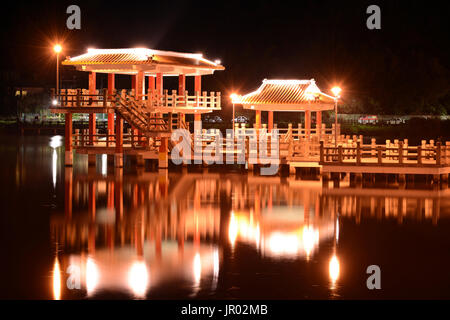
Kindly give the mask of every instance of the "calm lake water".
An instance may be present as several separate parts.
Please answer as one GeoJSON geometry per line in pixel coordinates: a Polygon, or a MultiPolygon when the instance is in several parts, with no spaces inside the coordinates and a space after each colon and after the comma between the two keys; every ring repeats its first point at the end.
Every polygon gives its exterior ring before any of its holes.
{"type": "Polygon", "coordinates": [[[0,245],[2,253],[0,299],[101,299],[105,298],[146,299],[353,299],[450,298],[450,194],[448,189],[408,184],[404,190],[394,185],[373,185],[354,188],[343,182],[339,188],[324,187],[321,181],[309,181],[282,176],[266,177],[228,170],[171,171],[167,174],[149,170],[137,170],[127,162],[123,171],[116,171],[106,157],[98,157],[96,168],[88,168],[86,157],[76,155],[73,169],[64,168],[64,149],[61,137],[33,136],[19,137],[2,135],[0,139],[1,161],[1,236],[0,245]],[[381,290],[368,290],[366,285],[368,265],[378,265],[381,269],[381,290]]]}

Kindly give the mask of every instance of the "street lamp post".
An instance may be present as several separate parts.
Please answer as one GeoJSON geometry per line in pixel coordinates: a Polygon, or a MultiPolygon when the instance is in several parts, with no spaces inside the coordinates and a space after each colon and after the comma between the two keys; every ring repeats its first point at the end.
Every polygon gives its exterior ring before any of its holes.
{"type": "Polygon", "coordinates": [[[338,114],[337,107],[340,91],[341,93],[341,88],[337,87],[333,87],[331,90],[335,98],[334,97],[335,103],[335,147],[337,147],[337,140],[338,136],[337,134],[338,124],[338,119],[337,121],[338,114]]]}
{"type": "Polygon", "coordinates": [[[57,44],[53,48],[56,54],[56,96],[59,97],[59,54],[62,50],[62,49],[61,45],[57,44]]]}
{"type": "Polygon", "coordinates": [[[230,95],[230,97],[232,101],[233,112],[232,117],[233,117],[232,120],[232,125],[233,135],[234,137],[235,123],[235,103],[238,98],[238,95],[234,93],[230,95]]]}

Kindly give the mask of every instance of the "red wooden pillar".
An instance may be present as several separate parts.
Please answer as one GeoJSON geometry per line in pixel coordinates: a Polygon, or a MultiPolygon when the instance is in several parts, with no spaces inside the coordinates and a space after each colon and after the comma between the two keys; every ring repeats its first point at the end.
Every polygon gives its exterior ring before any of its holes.
{"type": "Polygon", "coordinates": [[[72,166],[73,164],[72,140],[72,113],[66,113],[65,116],[65,165],[68,166],[72,166]]]}
{"type": "Polygon", "coordinates": [[[322,111],[317,111],[316,114],[316,134],[318,134],[319,138],[319,140],[322,134],[322,111]]]}
{"type": "MultiPolygon", "coordinates": [[[[139,93],[138,86],[138,75],[136,74],[137,75],[132,75],[132,88],[134,91],[135,98],[137,101],[137,97],[139,93]]],[[[131,124],[132,136],[132,145],[136,142],[138,134],[138,130],[131,124]]]]}
{"type": "Polygon", "coordinates": [[[305,113],[305,130],[306,138],[308,139],[310,138],[311,122],[311,112],[310,110],[306,110],[305,113]]]}
{"type": "Polygon", "coordinates": [[[256,110],[255,115],[255,129],[260,129],[261,127],[261,110],[256,110]]]}
{"type": "Polygon", "coordinates": [[[150,93],[154,94],[155,90],[155,77],[151,76],[149,76],[148,91],[148,93],[150,93]]]}
{"type": "MultiPolygon", "coordinates": [[[[95,113],[91,113],[90,115],[89,113],[89,142],[92,146],[94,142],[94,136],[96,133],[96,115],[95,113]]],[[[96,94],[96,73],[94,72],[90,72],[89,75],[89,94],[96,94]]]]}
{"type": "Polygon", "coordinates": [[[156,93],[160,95],[163,93],[163,77],[162,73],[157,73],[156,78],[156,93]]]}
{"type": "MultiPolygon", "coordinates": [[[[144,100],[143,94],[144,95],[145,93],[145,78],[144,73],[143,71],[139,71],[136,77],[136,96],[137,100],[144,100]]],[[[137,139],[139,143],[142,143],[142,132],[141,132],[136,129],[136,131],[134,131],[138,134],[138,138],[137,139]]]]}
{"type": "MultiPolygon", "coordinates": [[[[115,74],[108,74],[108,94],[111,95],[112,95],[115,88],[115,74]]],[[[114,135],[114,113],[108,113],[108,135],[114,135]]],[[[113,141],[112,137],[109,137],[110,142],[112,139],[113,141]]]]}
{"type": "Polygon", "coordinates": [[[268,111],[268,131],[271,132],[273,128],[273,111],[268,111]]]}
{"type": "MultiPolygon", "coordinates": [[[[195,91],[196,95],[200,96],[201,94],[201,77],[200,75],[196,75],[195,78],[195,91]]],[[[197,112],[194,116],[194,121],[201,121],[201,115],[199,112],[197,115],[197,112]]]]}
{"type": "MultiPolygon", "coordinates": [[[[186,80],[186,76],[184,74],[180,74],[179,77],[178,89],[178,93],[180,96],[184,96],[186,88],[185,85],[186,80]]],[[[185,114],[183,113],[179,113],[179,116],[180,120],[184,122],[185,120],[185,114]]]]}
{"type": "Polygon", "coordinates": [[[159,149],[159,168],[162,169],[167,169],[168,167],[168,137],[162,137],[161,139],[161,143],[159,149]]]}
{"type": "Polygon", "coordinates": [[[115,154],[115,167],[120,168],[124,167],[123,166],[123,120],[119,114],[117,112],[116,117],[116,124],[115,133],[116,137],[115,154]]]}

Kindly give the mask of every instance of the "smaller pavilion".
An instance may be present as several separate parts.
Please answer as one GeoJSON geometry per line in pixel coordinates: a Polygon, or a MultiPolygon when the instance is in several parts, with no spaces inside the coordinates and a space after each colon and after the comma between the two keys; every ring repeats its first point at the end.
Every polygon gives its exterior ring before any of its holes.
{"type": "Polygon", "coordinates": [[[255,129],[261,129],[261,111],[268,111],[268,130],[273,130],[273,115],[274,111],[305,112],[305,125],[306,135],[309,136],[311,129],[311,112],[316,112],[316,128],[322,128],[322,111],[334,110],[335,98],[322,92],[316,84],[314,79],[308,80],[272,80],[264,79],[262,85],[255,91],[239,97],[233,101],[233,103],[242,105],[244,109],[248,109],[255,110],[256,114],[255,129]]]}

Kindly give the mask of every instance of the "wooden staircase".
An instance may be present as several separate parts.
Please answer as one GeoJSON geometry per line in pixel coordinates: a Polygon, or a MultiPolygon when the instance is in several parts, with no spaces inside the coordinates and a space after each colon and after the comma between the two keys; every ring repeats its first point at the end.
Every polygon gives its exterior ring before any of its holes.
{"type": "Polygon", "coordinates": [[[123,118],[127,122],[132,126],[140,131],[141,134],[149,138],[164,134],[169,134],[174,128],[173,126],[172,115],[162,115],[147,109],[141,101],[137,101],[133,96],[126,94],[125,90],[122,90],[121,94],[116,93],[112,96],[112,100],[115,104],[116,110],[123,118]]]}

